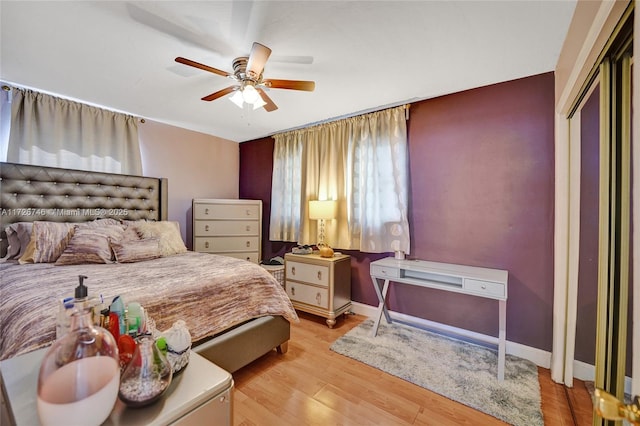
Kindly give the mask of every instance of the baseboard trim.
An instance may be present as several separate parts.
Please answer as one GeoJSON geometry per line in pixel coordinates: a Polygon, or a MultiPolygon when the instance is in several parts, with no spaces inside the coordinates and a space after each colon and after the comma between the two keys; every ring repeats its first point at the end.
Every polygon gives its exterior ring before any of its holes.
{"type": "MultiPolygon", "coordinates": [[[[496,337],[483,334],[416,317],[393,311],[388,312],[392,319],[418,327],[442,333],[448,335],[455,335],[468,340],[484,342],[491,341],[497,341],[496,337]]],[[[551,364],[551,353],[546,351],[513,342],[506,341],[506,353],[528,360],[541,367],[549,369],[551,364]]],[[[369,317],[374,317],[377,312],[377,308],[373,306],[357,302],[352,302],[352,312],[369,317]]]]}
{"type": "MultiPolygon", "coordinates": [[[[578,360],[574,360],[573,364],[573,368],[574,378],[584,381],[595,381],[595,366],[578,360]]],[[[631,388],[632,390],[632,382],[631,377],[625,376],[625,386],[624,384],[625,394],[632,395],[631,388]]]]}

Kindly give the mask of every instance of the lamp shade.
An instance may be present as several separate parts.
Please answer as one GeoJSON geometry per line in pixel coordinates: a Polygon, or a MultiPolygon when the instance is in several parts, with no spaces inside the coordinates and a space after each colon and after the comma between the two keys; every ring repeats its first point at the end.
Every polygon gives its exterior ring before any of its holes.
{"type": "Polygon", "coordinates": [[[333,200],[314,200],[309,202],[309,219],[315,220],[326,219],[332,219],[336,218],[337,212],[337,201],[333,200]]]}

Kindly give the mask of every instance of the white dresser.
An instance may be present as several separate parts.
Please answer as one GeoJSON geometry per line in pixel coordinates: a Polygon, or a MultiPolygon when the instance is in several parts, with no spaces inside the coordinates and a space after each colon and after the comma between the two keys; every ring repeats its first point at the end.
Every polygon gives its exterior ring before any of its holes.
{"type": "Polygon", "coordinates": [[[228,199],[193,199],[192,207],[193,223],[193,251],[212,253],[238,258],[258,263],[261,258],[262,200],[228,199]]]}
{"type": "Polygon", "coordinates": [[[336,322],[336,318],[350,309],[351,305],[351,267],[350,256],[339,254],[331,258],[324,258],[316,254],[303,255],[288,253],[285,256],[285,289],[296,309],[324,317],[329,328],[333,328],[336,322]]]}

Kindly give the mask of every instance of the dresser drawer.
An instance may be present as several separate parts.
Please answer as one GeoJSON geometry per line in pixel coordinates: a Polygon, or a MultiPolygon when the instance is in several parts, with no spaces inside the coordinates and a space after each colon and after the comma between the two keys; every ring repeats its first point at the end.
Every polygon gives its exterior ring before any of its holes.
{"type": "Polygon", "coordinates": [[[287,261],[286,264],[286,276],[287,280],[292,280],[301,281],[306,283],[324,286],[328,286],[330,277],[329,274],[329,268],[325,266],[309,264],[297,262],[287,261]]]}
{"type": "Polygon", "coordinates": [[[370,265],[370,274],[377,277],[400,278],[400,268],[393,268],[376,265],[370,265]]]}
{"type": "Polygon", "coordinates": [[[259,237],[246,236],[248,237],[195,237],[195,251],[204,252],[223,252],[246,251],[259,251],[259,237]]]}
{"type": "Polygon", "coordinates": [[[249,204],[245,205],[241,204],[204,204],[196,203],[194,206],[194,217],[196,220],[201,219],[251,219],[258,220],[260,215],[260,205],[256,204],[249,204]]]}
{"type": "Polygon", "coordinates": [[[231,257],[248,261],[254,263],[259,263],[259,256],[257,251],[252,252],[216,252],[215,255],[221,255],[231,257]]]}
{"type": "Polygon", "coordinates": [[[329,298],[328,289],[308,285],[296,282],[286,281],[286,291],[292,301],[297,302],[304,303],[308,305],[320,307],[325,309],[329,309],[329,298]]]}
{"type": "Polygon", "coordinates": [[[499,299],[505,299],[505,288],[504,284],[487,281],[483,281],[471,279],[464,279],[464,289],[468,292],[477,294],[481,296],[499,299]]]}
{"type": "Polygon", "coordinates": [[[259,235],[259,221],[255,220],[251,221],[225,220],[224,221],[204,220],[196,220],[195,222],[194,231],[196,236],[223,236],[246,235],[259,235]]]}

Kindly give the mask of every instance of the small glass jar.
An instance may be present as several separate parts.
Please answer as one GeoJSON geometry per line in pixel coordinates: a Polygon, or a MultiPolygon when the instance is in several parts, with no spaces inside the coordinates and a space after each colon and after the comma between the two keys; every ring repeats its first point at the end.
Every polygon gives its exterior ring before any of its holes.
{"type": "Polygon", "coordinates": [[[157,347],[153,338],[146,336],[138,339],[135,351],[133,357],[122,374],[120,382],[119,397],[128,407],[142,407],[150,404],[158,400],[168,388],[172,379],[172,368],[166,358],[157,347]]]}
{"type": "Polygon", "coordinates": [[[107,419],[117,399],[120,377],[118,349],[114,338],[107,330],[94,324],[91,309],[78,309],[70,315],[70,331],[52,345],[46,353],[39,370],[37,393],[37,408],[40,421],[44,426],[73,424],[100,425],[107,419]]]}

